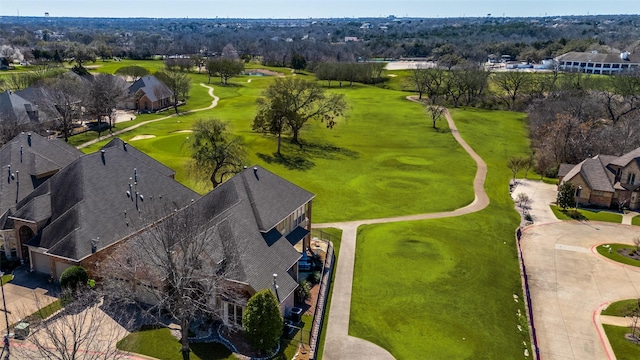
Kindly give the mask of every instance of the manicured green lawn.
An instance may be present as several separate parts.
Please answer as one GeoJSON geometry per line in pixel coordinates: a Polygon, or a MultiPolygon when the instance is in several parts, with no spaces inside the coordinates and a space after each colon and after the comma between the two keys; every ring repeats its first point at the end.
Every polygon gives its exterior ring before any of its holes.
{"type": "MultiPolygon", "coordinates": [[[[295,145],[284,139],[281,159],[273,154],[276,148],[275,138],[252,132],[251,125],[255,112],[255,101],[272,77],[253,77],[251,84],[239,76],[231,86],[214,85],[216,95],[222,99],[214,110],[172,118],[141,127],[122,136],[126,142],[137,135],[155,135],[155,138],[130,143],[178,172],[175,179],[203,193],[211,187],[205,182],[201,186],[185,172],[188,155],[181,148],[188,134],[175,131],[188,130],[195,119],[213,117],[227,121],[234,132],[243,137],[249,156],[248,163],[260,165],[317,194],[314,204],[314,222],[321,222],[362,219],[451,210],[466,205],[474,199],[470,186],[451,186],[451,184],[471,184],[476,165],[455,142],[448,131],[434,131],[421,106],[404,100],[406,93],[362,85],[330,90],[345,94],[350,108],[348,116],[331,129],[318,122],[309,123],[301,135],[302,147],[295,145]]],[[[206,75],[192,75],[196,81],[206,82],[206,75]]],[[[95,145],[86,151],[96,151],[100,145],[95,145]]]]}
{"type": "Polygon", "coordinates": [[[623,249],[634,249],[635,251],[635,246],[623,244],[601,244],[596,249],[598,253],[612,260],[626,264],[640,267],[640,261],[629,258],[618,253],[618,250],[623,249]]]}
{"type": "Polygon", "coordinates": [[[603,325],[606,334],[617,359],[620,360],[632,360],[640,358],[640,346],[625,339],[625,334],[630,332],[629,328],[609,325],[603,325]]]}
{"type": "MultiPolygon", "coordinates": [[[[581,216],[580,220],[599,221],[617,223],[622,223],[622,215],[607,211],[590,210],[582,209],[577,209],[581,216]]],[[[555,216],[560,220],[576,220],[569,216],[569,212],[573,210],[563,210],[555,205],[550,205],[551,208],[555,216]]]]}
{"type": "MultiPolygon", "coordinates": [[[[118,342],[117,347],[122,350],[149,356],[164,360],[182,360],[182,356],[180,351],[181,346],[178,340],[172,336],[169,329],[165,328],[142,331],[132,333],[118,342]]],[[[191,344],[191,360],[237,359],[231,352],[222,345],[213,343],[215,344],[191,344]]]]}
{"type": "Polygon", "coordinates": [[[636,216],[632,218],[632,225],[639,226],[640,226],[640,216],[636,216]]]}
{"type": "Polygon", "coordinates": [[[517,294],[522,300],[522,287],[518,264],[514,232],[520,221],[507,191],[510,173],[504,164],[509,156],[526,154],[528,150],[523,114],[466,109],[453,110],[453,115],[463,137],[489,165],[489,171],[486,188],[491,200],[490,206],[481,212],[456,218],[365,226],[359,229],[349,333],[382,346],[397,358],[454,359],[470,358],[493,359],[514,359],[523,357],[523,340],[531,352],[527,328],[517,331],[517,325],[527,324],[524,316],[517,317],[517,310],[525,314],[523,302],[514,303],[513,294],[517,294]]]}
{"type": "Polygon", "coordinates": [[[631,311],[638,310],[638,299],[630,299],[626,300],[623,300],[615,302],[611,304],[605,309],[600,313],[603,315],[615,316],[619,316],[623,317],[628,315],[631,311]]]}
{"type": "Polygon", "coordinates": [[[1,281],[2,285],[8,283],[13,280],[14,276],[13,274],[7,274],[2,276],[1,281]]]}
{"type": "Polygon", "coordinates": [[[566,214],[562,210],[562,209],[557,206],[553,205],[550,205],[550,207],[557,219],[562,220],[574,220],[566,214]]]}
{"type": "Polygon", "coordinates": [[[90,71],[94,72],[107,73],[113,74],[117,70],[122,67],[129,66],[140,66],[145,68],[151,73],[164,69],[164,63],[160,60],[132,60],[124,59],[121,61],[117,61],[109,60],[104,62],[99,60],[94,63],[89,63],[87,66],[93,67],[90,71]]]}

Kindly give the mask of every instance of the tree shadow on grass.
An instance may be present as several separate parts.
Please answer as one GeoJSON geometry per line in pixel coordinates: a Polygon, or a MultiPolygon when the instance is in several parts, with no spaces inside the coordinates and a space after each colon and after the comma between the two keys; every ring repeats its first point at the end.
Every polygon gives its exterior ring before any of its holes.
{"type": "Polygon", "coordinates": [[[347,158],[354,159],[360,157],[356,151],[336,146],[327,142],[321,143],[314,143],[302,141],[298,144],[282,141],[281,154],[274,153],[270,154],[256,153],[259,158],[269,164],[279,164],[291,170],[306,171],[312,169],[315,165],[314,159],[339,160],[347,158]]]}
{"type": "Polygon", "coordinates": [[[232,358],[232,352],[223,345],[218,343],[195,343],[189,345],[193,353],[203,360],[207,360],[228,359],[232,358]]]}

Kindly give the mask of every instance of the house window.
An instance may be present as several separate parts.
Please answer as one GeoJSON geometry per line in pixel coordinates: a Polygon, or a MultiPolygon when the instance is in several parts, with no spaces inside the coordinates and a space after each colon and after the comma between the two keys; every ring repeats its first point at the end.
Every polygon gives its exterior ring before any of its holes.
{"type": "Polygon", "coordinates": [[[238,326],[238,327],[242,326],[243,307],[232,303],[227,303],[227,320],[228,324],[238,326]]]}
{"type": "Polygon", "coordinates": [[[627,183],[633,185],[635,181],[635,173],[630,173],[628,174],[627,183]]]}

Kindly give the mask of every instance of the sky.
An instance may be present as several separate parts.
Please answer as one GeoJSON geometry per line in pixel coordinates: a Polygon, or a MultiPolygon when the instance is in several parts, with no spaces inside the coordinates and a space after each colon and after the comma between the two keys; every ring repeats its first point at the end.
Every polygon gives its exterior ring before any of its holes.
{"type": "Polygon", "coordinates": [[[14,0],[0,0],[0,16],[44,16],[46,11],[53,17],[141,17],[164,18],[313,18],[340,17],[385,17],[392,14],[398,17],[477,17],[490,15],[494,17],[552,16],[575,15],[640,14],[640,0],[595,1],[591,0],[474,0],[349,0],[180,0],[14,0]]]}

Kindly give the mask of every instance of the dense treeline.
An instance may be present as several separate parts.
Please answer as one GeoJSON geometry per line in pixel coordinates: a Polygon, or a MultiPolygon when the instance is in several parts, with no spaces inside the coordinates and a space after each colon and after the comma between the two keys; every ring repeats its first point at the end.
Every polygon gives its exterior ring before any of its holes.
{"type": "Polygon", "coordinates": [[[582,74],[562,74],[565,85],[533,101],[527,110],[530,126],[530,132],[537,171],[550,176],[554,176],[560,163],[576,164],[589,156],[594,156],[598,154],[619,155],[640,147],[640,82],[640,75],[636,72],[610,76],[593,76],[582,74]]]}
{"type": "Polygon", "coordinates": [[[20,18],[4,17],[0,35],[0,44],[12,49],[2,49],[1,57],[30,61],[37,60],[57,61],[82,56],[88,59],[118,57],[147,60],[155,55],[202,55],[206,57],[220,55],[227,44],[232,44],[242,59],[260,58],[266,66],[290,66],[296,53],[310,63],[333,62],[352,62],[374,58],[422,57],[443,61],[469,60],[475,62],[485,61],[487,54],[507,54],[518,60],[537,61],[569,51],[599,50],[613,52],[623,50],[634,52],[640,49],[640,17],[628,15],[610,16],[586,16],[559,18],[478,18],[414,19],[409,18],[262,20],[240,19],[87,19],[65,18],[20,18]]]}

